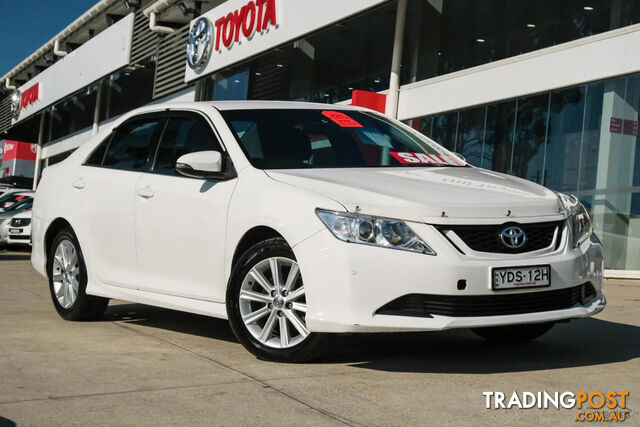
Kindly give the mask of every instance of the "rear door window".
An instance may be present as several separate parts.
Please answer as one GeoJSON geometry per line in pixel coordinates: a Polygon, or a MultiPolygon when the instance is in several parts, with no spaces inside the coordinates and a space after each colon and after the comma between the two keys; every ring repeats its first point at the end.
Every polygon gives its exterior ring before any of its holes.
{"type": "Polygon", "coordinates": [[[165,119],[157,117],[155,118],[137,120],[125,123],[116,130],[112,138],[106,153],[104,157],[103,166],[123,170],[145,171],[149,169],[152,161],[152,156],[155,149],[155,144],[162,130],[165,119]]]}

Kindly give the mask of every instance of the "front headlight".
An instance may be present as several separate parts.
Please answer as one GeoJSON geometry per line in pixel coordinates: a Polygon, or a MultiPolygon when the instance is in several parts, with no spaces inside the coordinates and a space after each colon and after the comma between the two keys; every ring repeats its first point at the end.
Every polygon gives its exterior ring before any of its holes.
{"type": "Polygon", "coordinates": [[[590,237],[593,231],[591,220],[587,211],[583,204],[579,202],[578,198],[573,195],[558,194],[558,195],[563,206],[568,215],[568,219],[574,248],[577,247],[590,237]]]}
{"type": "Polygon", "coordinates": [[[436,254],[419,236],[418,237],[404,221],[357,214],[343,213],[316,209],[317,215],[332,233],[339,239],[346,242],[391,248],[432,255],[436,254]]]}

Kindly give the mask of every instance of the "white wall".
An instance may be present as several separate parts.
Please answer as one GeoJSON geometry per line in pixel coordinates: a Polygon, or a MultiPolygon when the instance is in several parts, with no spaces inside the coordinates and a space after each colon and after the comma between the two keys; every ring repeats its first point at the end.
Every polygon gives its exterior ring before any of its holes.
{"type": "Polygon", "coordinates": [[[483,65],[454,73],[406,85],[401,87],[399,103],[398,118],[402,120],[474,106],[575,85],[640,71],[640,24],[638,24],[571,42],[483,65]]]}
{"type": "Polygon", "coordinates": [[[55,63],[19,88],[22,92],[39,82],[40,88],[40,93],[38,101],[22,110],[17,120],[13,120],[13,123],[23,120],[46,107],[120,68],[126,66],[129,62],[134,15],[131,13],[55,63]]]}

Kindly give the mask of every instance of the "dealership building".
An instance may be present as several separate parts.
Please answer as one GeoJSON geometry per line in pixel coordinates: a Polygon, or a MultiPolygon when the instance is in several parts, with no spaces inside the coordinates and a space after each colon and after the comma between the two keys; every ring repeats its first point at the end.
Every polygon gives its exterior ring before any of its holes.
{"type": "Polygon", "coordinates": [[[638,140],[638,113],[640,109],[640,2],[636,0],[386,0],[102,0],[0,79],[0,139],[35,143],[35,177],[41,169],[60,161],[124,113],[142,105],[169,101],[267,99],[359,104],[376,108],[408,124],[466,158],[473,165],[521,177],[561,192],[576,194],[588,208],[605,249],[605,266],[610,277],[640,277],[640,144],[638,140]]]}

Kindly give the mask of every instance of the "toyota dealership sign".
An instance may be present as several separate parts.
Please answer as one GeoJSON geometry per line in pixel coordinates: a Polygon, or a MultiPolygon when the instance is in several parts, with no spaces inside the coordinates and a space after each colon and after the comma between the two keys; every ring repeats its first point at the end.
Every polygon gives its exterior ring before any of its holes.
{"type": "Polygon", "coordinates": [[[185,81],[189,82],[204,75],[212,73],[282,44],[298,39],[328,24],[342,20],[346,17],[384,2],[384,0],[260,0],[229,0],[192,21],[187,46],[187,64],[185,81]],[[310,16],[314,17],[313,21],[308,20],[310,16]]]}

